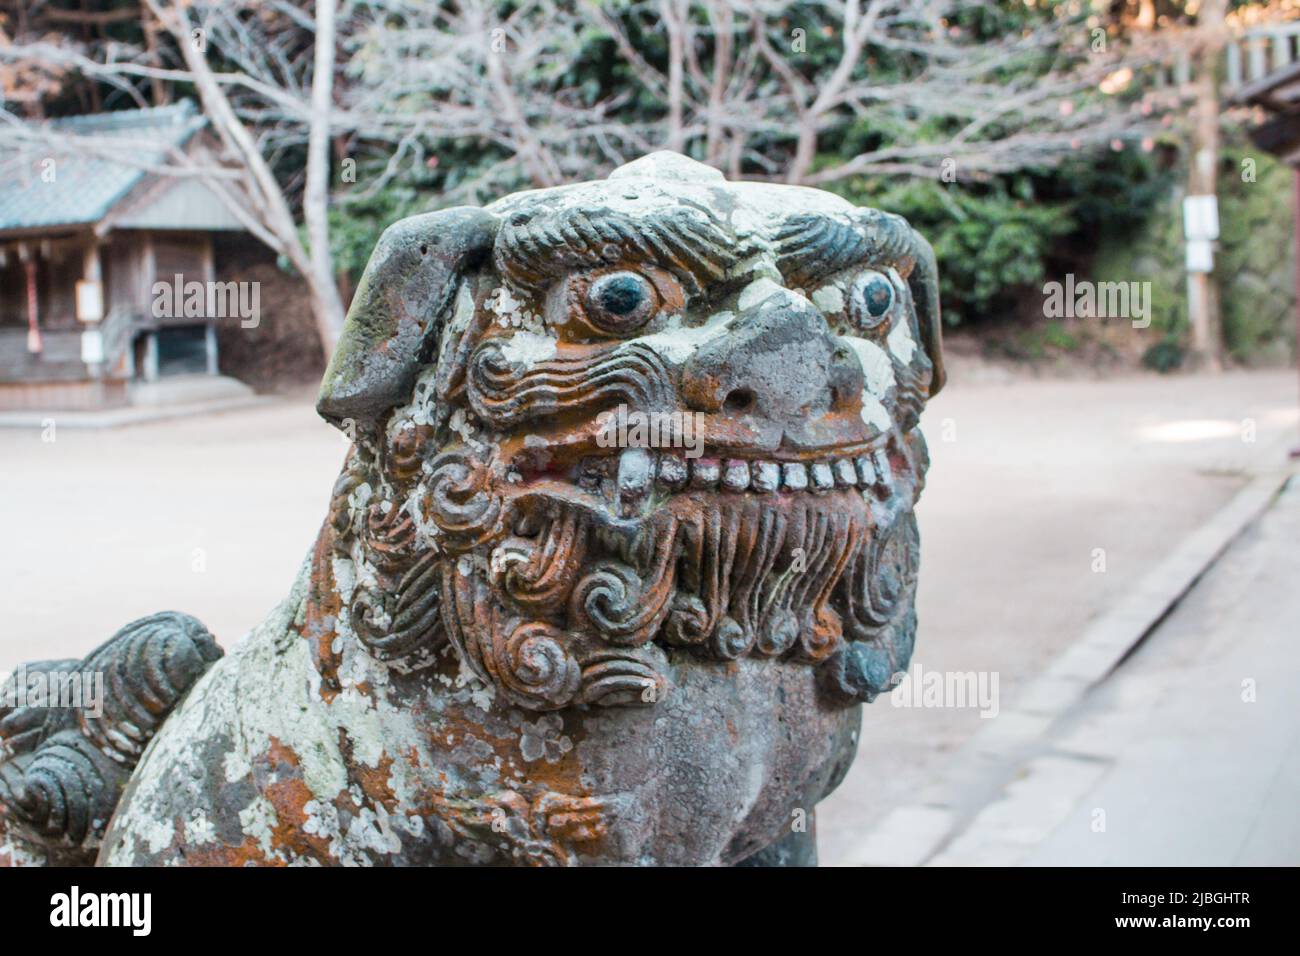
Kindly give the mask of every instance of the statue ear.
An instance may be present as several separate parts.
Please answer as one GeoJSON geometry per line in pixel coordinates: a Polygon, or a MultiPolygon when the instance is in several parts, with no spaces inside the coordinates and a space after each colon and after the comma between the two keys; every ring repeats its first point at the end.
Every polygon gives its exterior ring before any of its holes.
{"type": "Polygon", "coordinates": [[[399,220],[383,232],[362,275],[337,345],[326,369],[316,408],[321,416],[340,428],[347,419],[360,426],[374,425],[385,412],[408,399],[420,368],[433,357],[443,325],[453,307],[463,274],[488,260],[499,223],[494,215],[476,207],[458,207],[399,220]]]}
{"type": "Polygon", "coordinates": [[[942,352],[942,327],[937,264],[934,252],[929,242],[921,235],[909,226],[911,233],[909,250],[915,259],[915,264],[908,281],[915,304],[922,345],[933,366],[933,371],[929,391],[929,397],[936,395],[947,381],[942,352]]]}

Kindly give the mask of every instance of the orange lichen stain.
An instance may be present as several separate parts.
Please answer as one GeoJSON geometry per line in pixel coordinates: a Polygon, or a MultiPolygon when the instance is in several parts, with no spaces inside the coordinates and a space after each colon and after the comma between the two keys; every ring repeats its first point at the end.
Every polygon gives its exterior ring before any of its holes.
{"type": "Polygon", "coordinates": [[[283,851],[288,857],[304,857],[324,860],[328,858],[329,836],[306,833],[306,825],[310,817],[307,807],[315,798],[302,778],[300,760],[292,749],[273,736],[266,751],[254,759],[252,776],[262,795],[273,807],[276,819],[271,831],[271,846],[273,851],[283,851]]]}
{"type": "Polygon", "coordinates": [[[301,630],[302,637],[309,642],[313,664],[321,677],[319,694],[326,703],[331,702],[340,691],[337,656],[333,650],[333,644],[337,635],[336,626],[342,603],[333,575],[331,560],[336,534],[327,519],[318,535],[313,551],[309,593],[304,610],[304,623],[301,630]]]}
{"type": "Polygon", "coordinates": [[[154,856],[150,862],[154,865],[174,865],[207,867],[284,866],[284,862],[267,856],[256,838],[248,836],[238,845],[219,845],[210,843],[199,845],[189,844],[186,840],[183,821],[178,819],[173,822],[174,835],[172,843],[162,852],[154,856]]]}
{"type": "Polygon", "coordinates": [[[491,749],[497,766],[504,776],[522,775],[528,779],[528,785],[520,789],[530,800],[545,792],[559,792],[582,796],[588,795],[577,746],[585,737],[578,720],[565,721],[557,732],[536,728],[544,715],[529,714],[525,719],[529,726],[520,727],[500,736],[493,734],[470,714],[462,711],[449,711],[431,742],[431,751],[451,752],[474,743],[486,743],[491,749]],[[540,734],[550,742],[550,746],[543,744],[545,755],[531,762],[524,760],[521,750],[521,736],[526,733],[540,734]],[[567,750],[561,750],[557,743],[564,737],[568,737],[570,745],[567,750]]]}
{"type": "Polygon", "coordinates": [[[423,765],[423,759],[418,747],[412,745],[405,753],[407,765],[414,769],[420,769],[423,765]]]}
{"type": "MultiPolygon", "coordinates": [[[[253,759],[252,778],[261,795],[274,808],[275,818],[269,838],[270,853],[265,852],[261,840],[251,836],[234,846],[187,846],[179,841],[162,856],[187,865],[212,866],[283,866],[292,861],[311,860],[326,864],[338,862],[330,850],[332,836],[327,833],[308,833],[308,824],[313,815],[308,808],[316,799],[302,778],[299,756],[282,741],[272,737],[266,751],[253,759]]],[[[393,760],[385,755],[378,766],[372,768],[352,766],[351,778],[364,795],[363,804],[383,805],[392,813],[399,804],[387,783],[393,760]]],[[[360,808],[347,788],[332,801],[336,809],[353,814],[360,808]]]]}
{"type": "Polygon", "coordinates": [[[255,866],[278,867],[286,866],[288,862],[266,857],[255,838],[249,837],[237,846],[208,846],[176,849],[174,858],[176,862],[186,865],[202,867],[234,867],[255,866]]]}
{"type": "Polygon", "coordinates": [[[390,787],[391,769],[395,760],[385,752],[374,767],[362,766],[350,763],[349,778],[357,784],[368,801],[375,806],[381,805],[391,812],[397,812],[399,808],[399,800],[390,787]]]}
{"type": "MultiPolygon", "coordinates": [[[[297,767],[296,756],[276,742],[262,760],[273,762],[280,768],[280,777],[264,787],[262,795],[274,808],[276,819],[270,835],[271,854],[266,853],[260,840],[249,835],[238,845],[171,848],[164,856],[180,863],[198,866],[258,866],[281,867],[296,861],[309,860],[328,865],[340,862],[331,852],[331,835],[324,833],[307,833],[306,825],[310,817],[306,807],[315,799],[300,777],[282,775],[285,766],[297,767]]],[[[346,789],[334,800],[334,807],[354,813],[358,809],[346,789]]],[[[391,796],[384,802],[394,806],[396,802],[391,796]]]]}
{"type": "Polygon", "coordinates": [[[473,841],[513,861],[536,865],[575,862],[575,854],[599,856],[612,828],[607,801],[590,793],[584,781],[577,745],[584,736],[577,721],[551,730],[549,721],[538,727],[542,715],[527,714],[526,725],[499,736],[453,709],[431,739],[432,749],[450,753],[461,747],[488,745],[501,774],[499,787],[480,790],[441,768],[432,768],[426,777],[430,786],[413,803],[419,815],[437,817],[462,839],[473,841]],[[523,760],[519,739],[524,732],[543,735],[545,754],[532,762],[523,760]],[[556,744],[567,735],[572,746],[565,752],[556,744]]]}

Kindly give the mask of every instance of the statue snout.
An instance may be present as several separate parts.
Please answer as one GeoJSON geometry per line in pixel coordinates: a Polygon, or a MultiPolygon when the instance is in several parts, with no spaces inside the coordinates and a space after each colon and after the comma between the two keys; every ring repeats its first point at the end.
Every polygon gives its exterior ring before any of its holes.
{"type": "Polygon", "coordinates": [[[716,338],[697,349],[683,367],[682,396],[687,407],[694,411],[751,417],[797,430],[813,419],[839,412],[853,412],[855,403],[860,404],[864,373],[855,356],[831,331],[820,311],[804,297],[769,283],[772,292],[742,311],[730,324],[729,334],[716,338]]]}

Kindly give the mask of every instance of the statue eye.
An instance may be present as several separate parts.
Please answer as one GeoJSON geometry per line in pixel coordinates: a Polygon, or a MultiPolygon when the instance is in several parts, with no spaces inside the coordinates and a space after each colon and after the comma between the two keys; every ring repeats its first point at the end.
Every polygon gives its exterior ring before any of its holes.
{"type": "Polygon", "coordinates": [[[602,332],[625,334],[641,327],[659,310],[659,296],[653,284],[638,272],[622,271],[601,276],[591,283],[586,295],[586,315],[591,324],[602,332]]]}
{"type": "Polygon", "coordinates": [[[890,312],[896,298],[893,284],[888,277],[881,273],[873,271],[867,271],[857,278],[853,285],[851,295],[851,309],[859,325],[864,329],[872,329],[879,325],[890,312]]]}

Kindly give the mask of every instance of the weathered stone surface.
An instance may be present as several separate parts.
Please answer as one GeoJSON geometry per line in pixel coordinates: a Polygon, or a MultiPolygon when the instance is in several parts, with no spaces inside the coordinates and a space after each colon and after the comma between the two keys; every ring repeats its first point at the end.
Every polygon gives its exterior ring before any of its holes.
{"type": "Polygon", "coordinates": [[[481,210],[459,209],[406,220],[387,231],[372,256],[320,394],[319,412],[354,438],[320,535],[287,602],[203,676],[151,743],[127,785],[98,857],[105,864],[813,864],[813,807],[848,771],[865,702],[887,689],[912,653],[918,540],[912,512],[928,461],[917,423],[924,401],[942,385],[936,273],[931,249],[903,220],[812,189],[725,181],[717,172],[673,154],[653,154],[598,182],[518,194],[481,210]]]}
{"type": "Polygon", "coordinates": [[[43,662],[22,668],[0,691],[0,865],[36,864],[75,865],[92,863],[126,782],[144,749],[179,700],[221,652],[203,625],[186,615],[166,611],[130,623],[85,659],[43,662]]]}

